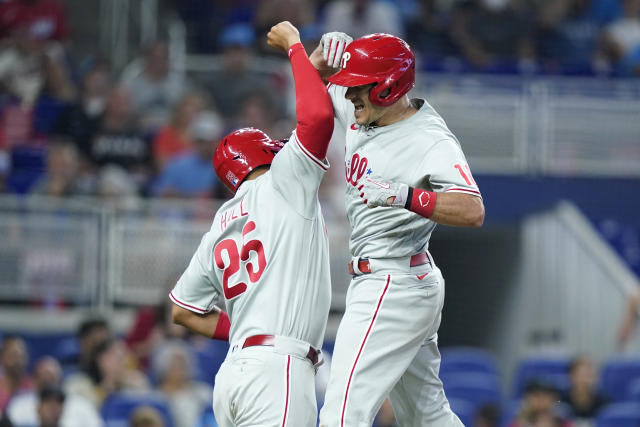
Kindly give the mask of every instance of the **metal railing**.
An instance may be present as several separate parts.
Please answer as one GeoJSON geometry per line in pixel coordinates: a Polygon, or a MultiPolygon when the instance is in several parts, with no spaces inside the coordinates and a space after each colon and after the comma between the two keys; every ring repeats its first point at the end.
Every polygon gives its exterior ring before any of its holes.
{"type": "Polygon", "coordinates": [[[441,114],[461,142],[475,173],[508,174],[607,176],[640,176],[640,81],[624,80],[615,81],[594,79],[498,77],[488,76],[420,75],[416,78],[420,84],[413,92],[425,96],[441,114]]]}
{"type": "MultiPolygon", "coordinates": [[[[33,196],[32,197],[0,196],[0,234],[2,238],[0,246],[0,300],[54,305],[60,302],[67,304],[105,309],[118,305],[155,305],[161,303],[186,267],[206,231],[210,228],[213,217],[222,202],[217,200],[141,200],[133,205],[119,205],[109,201],[95,198],[81,198],[59,199],[33,196]]],[[[328,220],[328,226],[332,250],[331,255],[334,289],[334,309],[343,308],[348,279],[344,264],[348,254],[344,217],[342,221],[328,220]]]]}

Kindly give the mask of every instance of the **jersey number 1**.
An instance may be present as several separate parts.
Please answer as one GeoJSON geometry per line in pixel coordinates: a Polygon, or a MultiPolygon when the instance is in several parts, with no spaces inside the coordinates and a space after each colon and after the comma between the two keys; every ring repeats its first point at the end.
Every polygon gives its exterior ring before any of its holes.
{"type": "Polygon", "coordinates": [[[242,260],[251,282],[254,283],[259,280],[266,266],[266,260],[262,243],[258,240],[251,240],[245,243],[243,238],[257,227],[253,221],[249,221],[244,227],[242,231],[242,246],[238,250],[238,244],[232,239],[226,239],[218,243],[214,250],[214,256],[217,267],[223,270],[223,278],[222,280],[224,295],[228,301],[238,296],[247,290],[247,284],[243,282],[239,282],[229,286],[229,278],[240,270],[242,260]],[[257,266],[252,262],[248,262],[251,250],[257,254],[257,266]],[[226,251],[230,261],[227,266],[222,257],[223,251],[226,251]]]}

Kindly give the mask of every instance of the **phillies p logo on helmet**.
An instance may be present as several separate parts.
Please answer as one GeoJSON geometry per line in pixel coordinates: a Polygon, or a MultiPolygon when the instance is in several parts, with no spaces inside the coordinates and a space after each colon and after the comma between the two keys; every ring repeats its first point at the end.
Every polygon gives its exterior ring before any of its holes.
{"type": "Polygon", "coordinates": [[[342,67],[343,69],[346,68],[347,63],[351,57],[351,56],[350,52],[345,52],[342,57],[342,67]]]}

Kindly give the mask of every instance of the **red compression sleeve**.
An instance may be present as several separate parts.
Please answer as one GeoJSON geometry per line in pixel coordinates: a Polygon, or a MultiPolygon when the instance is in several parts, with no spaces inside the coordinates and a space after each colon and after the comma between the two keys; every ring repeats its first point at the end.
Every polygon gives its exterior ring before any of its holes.
{"type": "Polygon", "coordinates": [[[229,334],[231,323],[230,325],[230,320],[226,312],[222,311],[221,310],[218,320],[215,331],[212,337],[214,339],[226,341],[230,340],[229,339],[229,334]]]}
{"type": "Polygon", "coordinates": [[[297,121],[296,132],[299,142],[312,154],[321,161],[326,157],[328,146],[333,130],[333,108],[327,89],[318,73],[309,60],[302,44],[298,43],[289,48],[288,53],[292,68],[296,90],[296,111],[297,121]]]}
{"type": "Polygon", "coordinates": [[[436,205],[437,193],[424,190],[417,188],[409,187],[409,191],[405,208],[413,212],[426,218],[428,218],[432,215],[436,205]]]}

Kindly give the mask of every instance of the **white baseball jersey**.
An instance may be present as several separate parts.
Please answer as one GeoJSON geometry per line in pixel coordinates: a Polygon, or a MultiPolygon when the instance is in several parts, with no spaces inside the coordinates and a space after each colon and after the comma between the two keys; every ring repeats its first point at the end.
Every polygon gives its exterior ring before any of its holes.
{"type": "Polygon", "coordinates": [[[460,192],[481,197],[459,143],[442,118],[424,99],[413,99],[412,103],[419,109],[412,117],[387,126],[370,128],[358,126],[355,122],[353,104],[344,98],[347,88],[330,84],[329,89],[336,117],[346,129],[345,163],[346,177],[346,199],[347,215],[351,226],[350,249],[352,256],[371,258],[391,258],[408,256],[427,250],[430,235],[437,224],[408,210],[389,207],[368,208],[363,202],[357,188],[367,176],[378,176],[391,181],[404,183],[411,186],[437,192],[460,192]]]}
{"type": "Polygon", "coordinates": [[[299,339],[320,349],[323,339],[331,298],[328,237],[317,194],[320,182],[329,164],[316,158],[300,144],[294,131],[289,141],[275,157],[269,171],[256,179],[244,182],[239,188],[234,198],[224,204],[217,212],[210,230],[203,238],[189,265],[170,294],[171,301],[198,314],[211,311],[220,295],[224,296],[231,323],[230,342],[236,342],[250,336],[260,334],[273,334],[299,339]]]}

